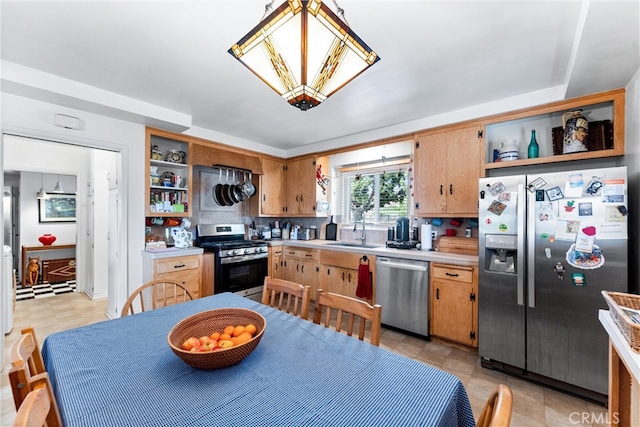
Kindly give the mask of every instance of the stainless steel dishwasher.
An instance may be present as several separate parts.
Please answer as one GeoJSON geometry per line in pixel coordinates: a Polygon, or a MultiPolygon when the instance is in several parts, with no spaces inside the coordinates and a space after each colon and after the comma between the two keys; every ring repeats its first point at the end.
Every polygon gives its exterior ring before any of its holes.
{"type": "Polygon", "coordinates": [[[429,262],[422,261],[378,256],[376,262],[376,303],[382,305],[382,324],[429,338],[429,262]]]}

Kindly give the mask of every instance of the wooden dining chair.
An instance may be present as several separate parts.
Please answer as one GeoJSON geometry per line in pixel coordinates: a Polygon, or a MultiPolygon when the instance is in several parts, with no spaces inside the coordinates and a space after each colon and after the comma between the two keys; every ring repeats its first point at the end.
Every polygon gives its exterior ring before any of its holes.
{"type": "Polygon", "coordinates": [[[33,328],[26,328],[21,331],[22,335],[11,347],[9,352],[10,364],[11,366],[8,374],[10,383],[12,390],[16,411],[19,411],[27,398],[28,394],[36,388],[45,388],[50,402],[50,408],[46,417],[47,425],[51,427],[58,426],[62,426],[60,415],[50,382],[44,364],[33,328]]]}
{"type": "Polygon", "coordinates": [[[262,303],[302,318],[308,320],[310,300],[310,286],[306,286],[293,282],[268,276],[264,280],[262,303]]]}
{"type": "Polygon", "coordinates": [[[121,312],[121,316],[126,316],[130,314],[135,314],[138,309],[142,312],[193,300],[193,296],[189,290],[181,284],[162,280],[149,281],[133,292],[126,301],[121,312]]]}
{"type": "Polygon", "coordinates": [[[331,321],[334,314],[336,315],[334,329],[338,332],[342,331],[343,319],[347,324],[345,331],[348,336],[352,336],[356,320],[358,320],[358,339],[364,340],[367,320],[370,324],[370,333],[369,342],[375,346],[379,346],[381,327],[381,317],[382,305],[372,305],[365,301],[342,295],[323,291],[322,289],[318,289],[316,295],[313,322],[317,324],[322,324],[326,327],[331,327],[331,321]],[[322,319],[324,313],[324,323],[322,319]]]}
{"type": "MultiPolygon", "coordinates": [[[[28,393],[22,404],[18,410],[12,427],[35,427],[39,426],[54,427],[47,420],[48,415],[51,411],[52,403],[51,397],[52,393],[48,382],[41,378],[35,380],[32,385],[32,391],[28,393]]],[[[61,421],[58,426],[62,426],[61,421]]]]}
{"type": "Polygon", "coordinates": [[[479,427],[509,427],[512,413],[513,398],[511,389],[505,384],[499,384],[489,397],[478,420],[477,425],[479,427]]]}

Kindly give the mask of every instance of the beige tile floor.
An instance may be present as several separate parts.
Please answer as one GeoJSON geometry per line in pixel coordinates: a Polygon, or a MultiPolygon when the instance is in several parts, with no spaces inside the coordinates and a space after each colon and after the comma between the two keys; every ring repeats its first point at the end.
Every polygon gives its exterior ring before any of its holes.
{"type": "MultiPolygon", "coordinates": [[[[507,383],[514,393],[514,406],[511,426],[591,426],[606,425],[606,409],[602,407],[562,393],[527,382],[511,376],[482,368],[477,353],[436,340],[427,341],[384,328],[381,340],[381,347],[434,366],[449,372],[459,377],[465,386],[476,418],[479,414],[488,396],[498,383],[507,383]]],[[[73,293],[42,299],[17,302],[14,327],[11,333],[5,336],[5,362],[7,362],[8,349],[19,335],[22,328],[29,326],[34,326],[40,346],[46,336],[55,332],[79,326],[105,320],[106,299],[92,301],[84,293],[73,293]]],[[[10,426],[15,416],[13,401],[7,375],[7,364],[2,374],[1,386],[2,392],[0,426],[10,426]]]]}

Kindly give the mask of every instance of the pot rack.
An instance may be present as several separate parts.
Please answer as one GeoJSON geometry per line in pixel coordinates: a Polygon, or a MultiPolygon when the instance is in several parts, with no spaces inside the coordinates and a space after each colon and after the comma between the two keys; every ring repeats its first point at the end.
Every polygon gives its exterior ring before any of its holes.
{"type": "Polygon", "coordinates": [[[215,164],[211,167],[226,171],[233,172],[231,171],[242,172],[252,174],[253,174],[253,171],[249,169],[242,168],[231,166],[219,164],[215,164]]]}

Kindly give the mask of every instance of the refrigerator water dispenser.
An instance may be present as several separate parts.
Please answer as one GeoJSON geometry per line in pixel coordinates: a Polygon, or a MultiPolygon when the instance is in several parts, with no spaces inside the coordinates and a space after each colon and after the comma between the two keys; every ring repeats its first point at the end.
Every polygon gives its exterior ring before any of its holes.
{"type": "Polygon", "coordinates": [[[516,274],[517,250],[517,235],[495,235],[489,234],[485,236],[486,263],[485,268],[486,271],[495,272],[516,274]]]}

